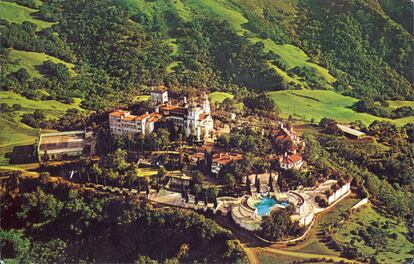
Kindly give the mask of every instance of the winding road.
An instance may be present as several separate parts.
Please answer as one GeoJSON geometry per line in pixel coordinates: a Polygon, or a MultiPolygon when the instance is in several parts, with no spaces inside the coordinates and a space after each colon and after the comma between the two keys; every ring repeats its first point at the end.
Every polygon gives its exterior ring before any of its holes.
{"type": "Polygon", "coordinates": [[[315,253],[300,252],[300,250],[308,246],[313,240],[317,234],[318,221],[322,215],[318,215],[315,223],[302,243],[292,246],[286,247],[286,244],[271,244],[260,241],[248,231],[242,230],[227,217],[216,217],[215,220],[222,226],[231,230],[235,237],[241,241],[241,245],[246,254],[247,257],[250,264],[259,264],[260,262],[258,255],[261,253],[274,254],[300,258],[304,259],[319,258],[333,259],[335,262],[343,261],[347,263],[354,263],[356,262],[345,258],[334,255],[315,253]]]}

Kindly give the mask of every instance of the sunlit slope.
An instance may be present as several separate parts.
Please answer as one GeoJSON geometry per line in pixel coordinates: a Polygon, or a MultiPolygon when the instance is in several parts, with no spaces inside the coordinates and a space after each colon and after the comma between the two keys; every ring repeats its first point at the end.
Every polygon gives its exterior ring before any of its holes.
{"type": "Polygon", "coordinates": [[[34,77],[38,77],[42,75],[39,73],[38,67],[42,65],[45,61],[49,60],[56,64],[61,63],[65,65],[69,70],[69,72],[72,76],[76,74],[73,69],[74,69],[75,65],[64,61],[53,56],[44,53],[38,52],[33,52],[10,49],[10,53],[9,58],[11,63],[8,63],[5,68],[5,72],[13,72],[18,70],[21,68],[25,68],[30,75],[34,77]]]}
{"type": "Polygon", "coordinates": [[[53,23],[37,19],[33,16],[34,13],[38,11],[38,10],[22,6],[15,3],[9,2],[0,2],[0,18],[4,19],[10,22],[19,23],[23,23],[21,22],[27,21],[31,22],[37,25],[37,30],[41,30],[45,28],[47,28],[53,25],[53,23]]]}
{"type": "MultiPolygon", "coordinates": [[[[336,81],[335,77],[331,75],[327,69],[310,61],[310,57],[303,52],[300,48],[290,44],[280,44],[268,38],[264,39],[260,38],[246,26],[249,21],[243,14],[243,12],[238,6],[238,1],[224,0],[183,0],[179,1],[171,0],[162,0],[149,2],[141,0],[124,0],[125,5],[130,9],[132,14],[139,13],[139,19],[143,21],[148,21],[155,20],[160,21],[165,20],[168,13],[173,13],[177,17],[183,21],[189,21],[198,17],[211,17],[227,21],[239,35],[244,35],[254,43],[259,42],[263,43],[266,51],[275,53],[279,56],[281,61],[287,65],[287,69],[281,69],[269,62],[269,68],[273,69],[288,83],[292,83],[297,84],[304,88],[309,88],[307,81],[297,75],[286,72],[296,67],[304,67],[312,69],[323,87],[322,88],[328,89],[332,88],[332,83],[336,81]]],[[[175,23],[169,17],[166,26],[173,27],[175,23]]],[[[168,67],[168,72],[172,71],[172,69],[178,62],[176,61],[168,67]]]]}
{"type": "Polygon", "coordinates": [[[396,124],[397,125],[404,125],[407,123],[414,122],[414,117],[409,117],[397,119],[380,118],[369,114],[356,112],[350,108],[352,104],[358,101],[357,99],[350,97],[341,95],[332,91],[324,90],[291,90],[289,91],[280,91],[268,93],[277,105],[282,116],[286,118],[290,116],[308,121],[312,119],[316,122],[318,122],[324,117],[333,118],[339,122],[348,123],[352,122],[356,120],[360,120],[366,124],[369,124],[375,120],[386,120],[396,124]]]}

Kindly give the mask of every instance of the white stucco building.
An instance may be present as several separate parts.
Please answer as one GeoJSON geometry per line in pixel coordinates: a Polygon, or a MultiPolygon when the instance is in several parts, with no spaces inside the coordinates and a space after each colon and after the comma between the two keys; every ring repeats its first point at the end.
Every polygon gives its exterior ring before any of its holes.
{"type": "Polygon", "coordinates": [[[284,155],[280,157],[279,162],[281,168],[285,170],[293,169],[298,170],[301,168],[304,162],[299,154],[288,155],[288,153],[285,153],[284,155]]]}
{"type": "Polygon", "coordinates": [[[151,90],[151,102],[155,105],[164,104],[168,102],[168,92],[166,88],[162,86],[158,87],[151,90]]]}
{"type": "Polygon", "coordinates": [[[139,133],[140,134],[147,134],[151,133],[154,129],[154,123],[160,120],[162,116],[157,113],[145,114],[137,116],[135,115],[131,115],[129,111],[117,110],[109,114],[109,120],[110,130],[111,134],[126,136],[126,135],[139,133]]]}
{"type": "Polygon", "coordinates": [[[160,121],[169,122],[178,127],[181,128],[185,136],[194,136],[195,140],[202,141],[211,138],[214,130],[213,124],[213,120],[211,116],[209,99],[205,93],[201,96],[201,102],[197,102],[193,99],[189,104],[185,103],[182,105],[171,105],[168,101],[168,93],[169,92],[157,89],[151,92],[152,105],[156,105],[156,111],[150,114],[144,114],[139,116],[131,115],[129,111],[118,110],[109,114],[109,118],[110,130],[112,134],[123,135],[134,134],[138,133],[143,134],[150,134],[155,128],[155,123],[160,121]]]}

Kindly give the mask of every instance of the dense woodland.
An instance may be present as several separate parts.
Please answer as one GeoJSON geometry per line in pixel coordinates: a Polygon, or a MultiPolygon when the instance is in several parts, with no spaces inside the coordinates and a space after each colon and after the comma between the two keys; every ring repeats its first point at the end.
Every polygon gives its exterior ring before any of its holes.
{"type": "MultiPolygon", "coordinates": [[[[305,11],[300,19],[302,23],[299,32],[302,46],[324,65],[328,65],[338,79],[337,89],[341,90],[347,94],[357,97],[367,96],[375,99],[388,98],[412,98],[413,92],[412,82],[413,54],[413,37],[398,24],[388,18],[381,16],[381,6],[376,6],[374,1],[304,1],[303,7],[305,11]]],[[[412,21],[408,15],[403,21],[412,21]]],[[[398,8],[398,4],[394,3],[394,8],[398,8]]],[[[405,1],[407,6],[409,1],[405,1]]]]}
{"type": "Polygon", "coordinates": [[[22,263],[63,263],[67,262],[86,263],[112,263],[116,262],[141,263],[223,262],[240,263],[244,261],[244,254],[238,241],[232,239],[230,232],[221,228],[213,221],[197,213],[172,209],[153,209],[142,200],[127,195],[117,197],[106,194],[77,189],[75,186],[60,182],[50,182],[48,176],[43,173],[39,179],[23,179],[18,172],[12,173],[3,174],[8,178],[2,182],[1,194],[1,208],[2,206],[0,239],[2,246],[2,259],[18,259],[22,263]]]}
{"type": "MultiPolygon", "coordinates": [[[[390,108],[385,100],[394,99],[413,100],[413,49],[412,0],[307,0],[280,2],[248,0],[229,0],[225,2],[249,20],[241,26],[249,31],[243,35],[229,22],[208,14],[194,13],[192,19],[184,19],[176,9],[146,11],[130,8],[125,0],[45,0],[38,8],[32,0],[15,0],[21,5],[39,9],[36,18],[56,23],[42,30],[29,21],[19,24],[0,19],[0,55],[5,70],[1,72],[0,89],[13,91],[28,98],[39,100],[54,99],[64,103],[72,103],[75,97],[82,98],[82,108],[97,111],[91,116],[72,108],[60,119],[51,121],[40,111],[24,114],[21,121],[31,127],[62,130],[84,128],[86,124],[94,128],[105,121],[107,110],[117,107],[129,107],[133,113],[143,113],[148,104],[132,102],[135,96],[148,93],[151,85],[166,84],[175,96],[207,88],[211,91],[231,91],[236,99],[224,101],[222,108],[233,112],[235,103],[244,102],[246,113],[267,116],[279,110],[263,92],[299,88],[296,84],[288,82],[276,71],[269,66],[269,62],[291,75],[299,76],[313,89],[327,89],[327,84],[317,76],[312,68],[300,65],[289,70],[278,54],[266,51],[263,42],[253,43],[250,38],[270,39],[279,44],[292,44],[304,50],[312,62],[324,67],[338,80],[331,85],[337,92],[362,99],[351,107],[355,110],[381,117],[398,118],[414,115],[411,107],[390,108]],[[14,50],[42,52],[75,65],[74,69],[48,60],[35,67],[40,75],[32,76],[24,67],[10,72],[9,67],[16,65],[10,54],[14,50]]],[[[118,259],[127,262],[150,263],[151,259],[167,263],[182,261],[240,261],[244,259],[240,247],[227,231],[220,228],[213,222],[198,214],[174,210],[154,210],[142,203],[133,202],[128,198],[116,198],[75,191],[41,181],[29,185],[14,174],[1,191],[1,202],[7,213],[2,215],[0,239],[6,243],[7,257],[42,263],[65,259],[69,262],[113,262],[118,259]],[[165,247],[164,241],[174,241],[174,247],[165,247]],[[100,254],[107,244],[108,254],[100,254]],[[131,233],[136,234],[131,242],[131,233]],[[18,229],[26,230],[23,235],[18,229]]],[[[414,124],[399,127],[387,122],[376,121],[367,126],[357,121],[352,126],[376,138],[378,142],[361,146],[337,137],[342,134],[336,129],[336,120],[323,119],[320,124],[323,135],[304,134],[306,145],[304,157],[313,170],[305,173],[287,172],[281,188],[288,188],[291,184],[309,186],[326,179],[351,180],[356,191],[362,197],[369,196],[376,207],[386,215],[412,223],[412,193],[414,124]]],[[[163,130],[146,138],[110,139],[111,144],[100,141],[104,154],[110,154],[108,164],[86,164],[83,172],[99,183],[126,186],[131,184],[135,168],[126,162],[124,153],[118,148],[138,151],[164,149],[171,138],[169,131],[163,130]]],[[[218,147],[245,153],[245,159],[224,170],[221,180],[231,194],[237,193],[233,186],[249,173],[260,173],[275,165],[255,156],[259,153],[270,152],[271,138],[249,129],[243,129],[218,139],[218,147]]],[[[272,215],[263,227],[273,232],[272,238],[279,238],[298,229],[284,216],[272,215]],[[274,228],[277,221],[285,226],[285,230],[274,228]]],[[[209,190],[200,185],[200,173],[193,173],[193,187],[198,198],[210,199],[209,190]]],[[[4,117],[12,119],[22,106],[1,104],[0,110],[4,117]]],[[[108,131],[98,128],[98,140],[109,138],[108,131]]]]}
{"type": "Polygon", "coordinates": [[[334,120],[323,119],[320,124],[327,135],[317,138],[310,135],[305,135],[306,145],[305,157],[309,160],[313,161],[317,168],[324,170],[329,170],[329,174],[346,175],[352,178],[353,184],[357,188],[359,193],[369,193],[371,200],[381,206],[386,213],[412,221],[412,211],[410,203],[413,199],[411,186],[414,173],[414,167],[412,163],[414,154],[413,151],[412,125],[408,125],[402,128],[399,128],[389,122],[383,121],[375,121],[367,127],[357,122],[354,123],[355,128],[365,131],[368,135],[377,137],[382,144],[373,144],[365,145],[363,149],[359,144],[351,144],[336,137],[341,134],[339,130],[333,129],[334,120]]]}
{"type": "MultiPolygon", "coordinates": [[[[1,20],[1,55],[8,66],[14,63],[9,57],[10,48],[27,51],[44,52],[76,65],[75,69],[76,75],[70,74],[66,66],[47,62],[39,67],[40,76],[32,77],[23,69],[3,75],[1,89],[12,90],[31,98],[43,99],[47,97],[69,103],[72,97],[81,97],[83,106],[88,109],[107,109],[117,105],[130,103],[131,95],[145,93],[147,85],[166,84],[171,87],[207,87],[213,90],[228,90],[235,92],[247,90],[258,93],[267,91],[297,88],[295,84],[287,82],[267,64],[271,62],[283,69],[287,69],[276,53],[265,52],[263,43],[253,44],[248,37],[238,34],[229,22],[198,13],[191,21],[184,20],[176,10],[161,10],[151,16],[139,9],[131,9],[121,0],[88,1],[82,0],[68,1],[57,1],[47,0],[40,6],[36,16],[44,20],[57,23],[50,27],[39,31],[36,25],[28,21],[18,24],[1,20]],[[175,39],[175,44],[171,46],[170,39],[175,39]],[[45,89],[49,95],[38,92],[45,89]]],[[[310,56],[311,60],[329,69],[337,81],[334,85],[338,91],[356,97],[368,97],[374,100],[389,99],[412,99],[413,36],[409,33],[411,17],[404,16],[406,10],[410,10],[411,1],[400,1],[401,6],[391,1],[330,1],[308,0],[289,3],[289,9],[282,11],[279,7],[264,3],[263,15],[249,11],[249,6],[254,4],[251,0],[244,3],[235,0],[234,4],[249,20],[245,27],[263,39],[269,38],[280,44],[291,43],[304,49],[310,56]]],[[[302,76],[314,89],[327,88],[309,67],[296,67],[286,72],[302,76]]],[[[17,1],[22,5],[33,6],[32,1],[17,1]]]]}

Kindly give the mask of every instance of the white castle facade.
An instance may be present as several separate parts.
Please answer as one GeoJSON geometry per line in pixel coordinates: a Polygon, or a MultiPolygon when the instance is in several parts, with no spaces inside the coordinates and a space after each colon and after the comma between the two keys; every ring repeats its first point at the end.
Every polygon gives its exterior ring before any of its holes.
{"type": "Polygon", "coordinates": [[[131,115],[129,111],[118,110],[114,111],[109,114],[109,122],[111,134],[113,134],[125,136],[129,134],[149,134],[162,124],[169,123],[180,128],[183,133],[186,137],[193,136],[196,141],[203,141],[212,138],[214,129],[213,124],[213,120],[211,116],[210,103],[207,95],[203,93],[201,101],[197,102],[193,99],[189,104],[184,100],[183,104],[169,104],[168,91],[161,89],[154,89],[151,93],[151,103],[155,106],[155,111],[149,114],[147,113],[139,116],[131,115]]]}

